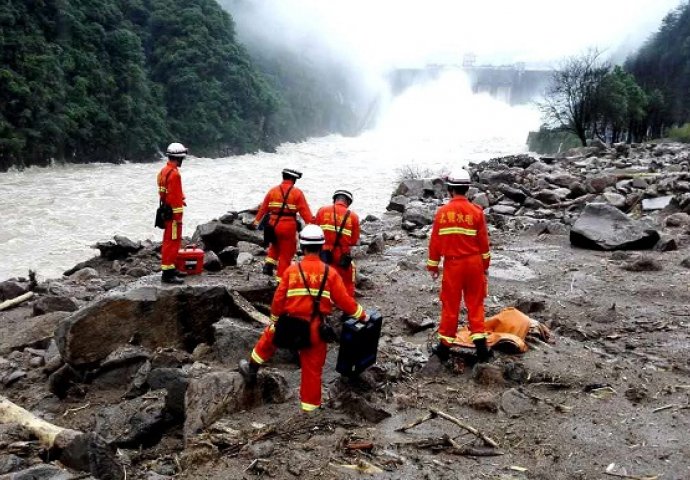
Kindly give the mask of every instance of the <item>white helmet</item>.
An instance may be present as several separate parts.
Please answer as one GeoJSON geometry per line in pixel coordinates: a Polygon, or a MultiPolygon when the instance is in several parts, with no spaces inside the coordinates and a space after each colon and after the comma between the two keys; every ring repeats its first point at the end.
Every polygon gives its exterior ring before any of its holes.
{"type": "Polygon", "coordinates": [[[341,189],[334,191],[333,198],[334,202],[335,200],[338,196],[340,196],[344,197],[349,201],[349,205],[353,203],[353,196],[351,192],[347,190],[341,189]]]}
{"type": "Polygon", "coordinates": [[[284,168],[281,173],[295,179],[301,179],[302,177],[302,173],[294,169],[286,168],[284,168]]]}
{"type": "Polygon", "coordinates": [[[468,171],[464,169],[456,169],[449,174],[446,180],[446,185],[450,187],[463,186],[469,186],[471,183],[470,175],[468,171]]]}
{"type": "Polygon", "coordinates": [[[302,230],[299,235],[300,245],[322,245],[325,243],[325,239],[323,231],[318,225],[310,224],[305,226],[302,230]]]}
{"type": "Polygon", "coordinates": [[[176,159],[184,159],[186,156],[188,151],[186,147],[180,143],[172,143],[167,147],[166,154],[168,157],[176,159]]]}

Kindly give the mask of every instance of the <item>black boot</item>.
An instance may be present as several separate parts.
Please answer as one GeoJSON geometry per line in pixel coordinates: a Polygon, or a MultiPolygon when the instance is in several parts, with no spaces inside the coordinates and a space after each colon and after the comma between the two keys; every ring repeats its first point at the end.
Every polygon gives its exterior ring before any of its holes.
{"type": "Polygon", "coordinates": [[[239,363],[239,372],[242,376],[246,384],[254,384],[257,379],[257,375],[260,365],[254,362],[251,362],[245,359],[241,359],[239,363]]]}
{"type": "Polygon", "coordinates": [[[443,362],[447,361],[450,355],[450,350],[448,346],[444,344],[439,342],[437,345],[432,348],[432,355],[436,356],[443,362]]]}
{"type": "Polygon", "coordinates": [[[183,280],[179,278],[175,275],[175,270],[173,269],[169,269],[171,270],[163,270],[161,278],[162,283],[173,284],[183,284],[184,282],[183,280]]]}
{"type": "Polygon", "coordinates": [[[273,276],[274,274],[274,265],[269,263],[265,263],[263,266],[262,271],[263,274],[269,276],[273,276]]]}
{"type": "Polygon", "coordinates": [[[184,278],[188,276],[189,275],[185,272],[179,271],[181,270],[174,269],[173,271],[175,276],[179,278],[184,278]]]}
{"type": "Polygon", "coordinates": [[[484,363],[489,361],[493,356],[493,352],[488,348],[487,343],[487,339],[485,337],[472,340],[476,348],[476,355],[478,363],[484,363]]]}

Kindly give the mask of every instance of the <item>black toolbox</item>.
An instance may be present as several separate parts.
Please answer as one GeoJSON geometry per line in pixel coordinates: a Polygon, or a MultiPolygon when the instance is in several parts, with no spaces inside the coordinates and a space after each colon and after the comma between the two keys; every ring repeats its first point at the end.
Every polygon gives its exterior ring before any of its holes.
{"type": "Polygon", "coordinates": [[[371,311],[369,314],[369,320],[364,323],[352,318],[349,319],[344,322],[341,335],[339,352],[336,367],[336,371],[345,376],[352,377],[357,376],[369,367],[375,364],[382,325],[383,318],[379,311],[371,311]]]}

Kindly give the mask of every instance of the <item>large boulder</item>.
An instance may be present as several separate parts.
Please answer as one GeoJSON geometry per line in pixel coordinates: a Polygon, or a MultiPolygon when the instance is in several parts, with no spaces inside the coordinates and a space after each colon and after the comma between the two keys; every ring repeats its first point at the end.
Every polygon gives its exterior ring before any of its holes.
{"type": "Polygon", "coordinates": [[[7,281],[0,282],[0,301],[12,299],[22,295],[28,292],[28,288],[18,282],[9,280],[7,281]]]}
{"type": "Polygon", "coordinates": [[[639,222],[634,221],[614,206],[602,203],[591,203],[586,205],[584,210],[570,230],[570,241],[573,246],[596,250],[637,250],[652,249],[661,237],[658,232],[639,222]]]}
{"type": "Polygon", "coordinates": [[[58,311],[63,312],[72,312],[78,310],[78,305],[75,300],[69,297],[48,295],[49,296],[44,296],[35,301],[33,305],[33,313],[35,316],[58,311]]]}
{"type": "Polygon", "coordinates": [[[262,329],[258,325],[252,324],[246,321],[232,318],[224,318],[213,325],[214,337],[213,347],[216,358],[224,364],[232,367],[236,367],[240,359],[246,358],[260,337],[262,329]]]}
{"type": "Polygon", "coordinates": [[[186,441],[225,415],[251,409],[267,403],[283,403],[291,396],[286,379],[280,374],[276,372],[262,369],[259,373],[256,384],[247,386],[239,372],[230,372],[226,371],[212,372],[190,380],[186,393],[184,435],[186,441]]]}
{"type": "Polygon", "coordinates": [[[108,260],[124,259],[144,248],[140,242],[135,242],[123,236],[117,235],[112,240],[99,242],[91,247],[100,250],[100,256],[108,260]]]}
{"type": "Polygon", "coordinates": [[[55,330],[61,320],[65,319],[70,314],[67,312],[54,312],[49,314],[26,318],[20,323],[16,324],[14,328],[10,329],[0,336],[0,355],[15,350],[21,350],[27,347],[44,348],[48,346],[55,330]]]}
{"type": "Polygon", "coordinates": [[[434,179],[406,179],[401,182],[393,193],[393,197],[400,196],[411,198],[426,198],[435,196],[436,190],[434,184],[434,179]]]}
{"type": "Polygon", "coordinates": [[[226,224],[216,221],[214,221],[198,226],[192,238],[192,242],[202,242],[205,250],[212,250],[217,254],[224,250],[227,246],[237,246],[239,241],[244,241],[259,245],[263,245],[263,237],[260,233],[248,229],[242,225],[234,224],[226,224]]]}
{"type": "Polygon", "coordinates": [[[419,202],[410,202],[407,207],[403,215],[402,221],[410,223],[417,227],[422,227],[433,223],[435,212],[435,207],[419,202]]]}
{"type": "Polygon", "coordinates": [[[209,343],[213,340],[212,324],[230,313],[232,299],[224,286],[184,286],[169,288],[153,286],[144,286],[128,291],[109,294],[73,314],[61,322],[55,333],[57,343],[64,360],[73,365],[87,365],[101,361],[120,346],[128,344],[134,339],[142,346],[153,349],[160,347],[192,348],[199,343],[209,343]]]}

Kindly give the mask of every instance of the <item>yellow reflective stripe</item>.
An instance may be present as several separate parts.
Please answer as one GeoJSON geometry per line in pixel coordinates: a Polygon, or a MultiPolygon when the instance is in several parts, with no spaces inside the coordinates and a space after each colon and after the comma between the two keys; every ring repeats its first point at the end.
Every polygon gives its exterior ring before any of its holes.
{"type": "Polygon", "coordinates": [[[269,257],[266,257],[265,262],[266,264],[270,264],[275,265],[277,264],[277,260],[273,258],[269,257]]]}
{"type": "Polygon", "coordinates": [[[184,207],[177,207],[172,209],[173,213],[183,213],[184,207]]]}
{"type": "Polygon", "coordinates": [[[174,264],[169,264],[171,265],[161,265],[161,270],[171,270],[176,268],[174,264]]]}
{"type": "MultiPolygon", "coordinates": [[[[304,288],[297,289],[292,289],[288,290],[286,295],[287,297],[306,296],[312,296],[316,297],[316,293],[318,293],[318,290],[315,290],[315,294],[311,295],[308,289],[304,288]]],[[[324,290],[322,294],[322,297],[330,299],[330,291],[324,290]]]]}
{"type": "MultiPolygon", "coordinates": [[[[269,202],[268,207],[271,208],[282,208],[283,204],[282,202],[269,202]]],[[[294,204],[286,204],[286,208],[292,210],[296,210],[297,208],[298,207],[294,204]]]]}
{"type": "MultiPolygon", "coordinates": [[[[322,230],[327,231],[335,232],[336,233],[338,232],[339,228],[334,226],[335,225],[323,224],[325,225],[321,225],[322,230]]],[[[343,229],[342,231],[342,235],[350,236],[352,235],[352,231],[348,229],[343,229]]]]}
{"type": "Polygon", "coordinates": [[[439,230],[439,235],[448,235],[457,234],[471,236],[477,236],[477,229],[468,229],[460,227],[449,227],[447,228],[443,228],[439,230]]]}
{"type": "Polygon", "coordinates": [[[434,267],[439,266],[440,262],[441,261],[434,261],[429,259],[428,261],[427,259],[427,266],[434,267]]]}
{"type": "Polygon", "coordinates": [[[177,223],[174,219],[172,222],[171,232],[171,236],[172,240],[177,240],[177,223]]]}
{"type": "Polygon", "coordinates": [[[167,188],[165,187],[159,187],[159,192],[163,193],[167,193],[167,188]]]}
{"type": "Polygon", "coordinates": [[[491,258],[491,253],[489,252],[482,254],[482,258],[484,259],[488,259],[491,258]]]}
{"type": "Polygon", "coordinates": [[[444,336],[439,333],[438,335],[438,339],[443,340],[449,343],[455,343],[456,339],[455,337],[450,337],[444,336]]]}
{"type": "Polygon", "coordinates": [[[484,338],[488,338],[488,334],[486,333],[475,333],[470,335],[470,339],[474,341],[474,340],[484,338]]]}
{"type": "Polygon", "coordinates": [[[363,311],[363,310],[362,306],[358,304],[358,307],[353,316],[354,318],[358,318],[362,315],[363,311]]]}
{"type": "Polygon", "coordinates": [[[275,276],[274,279],[277,283],[281,283],[282,280],[280,276],[275,276]]]}
{"type": "Polygon", "coordinates": [[[270,321],[272,322],[276,322],[278,320],[278,316],[277,316],[273,314],[271,314],[270,317],[270,321]]]}
{"type": "Polygon", "coordinates": [[[257,353],[255,349],[253,349],[251,355],[251,359],[258,364],[262,364],[266,362],[257,354],[257,353]]]}
{"type": "Polygon", "coordinates": [[[301,402],[301,408],[303,411],[310,412],[315,410],[319,408],[321,406],[307,403],[305,402],[301,402]]]}

